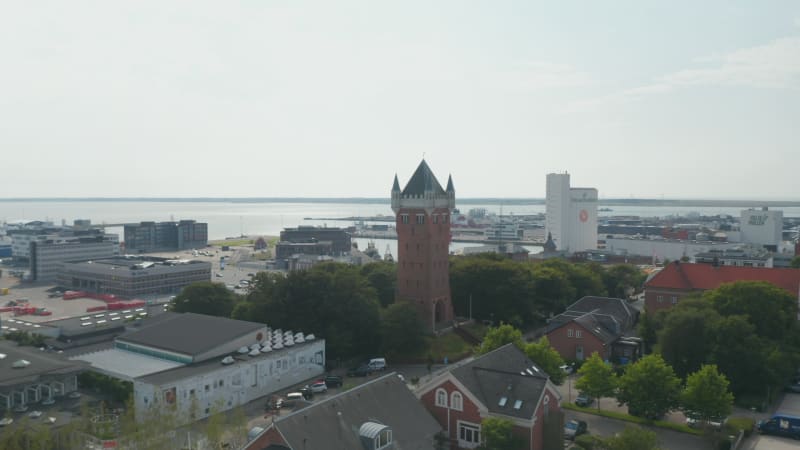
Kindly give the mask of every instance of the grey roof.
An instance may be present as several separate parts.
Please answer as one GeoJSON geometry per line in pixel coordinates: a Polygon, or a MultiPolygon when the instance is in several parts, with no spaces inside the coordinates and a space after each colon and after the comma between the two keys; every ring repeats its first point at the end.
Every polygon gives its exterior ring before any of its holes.
{"type": "Polygon", "coordinates": [[[575,322],[579,324],[603,342],[608,344],[623,335],[634,326],[638,311],[628,305],[626,301],[618,298],[613,298],[586,296],[569,306],[565,312],[551,319],[546,329],[547,334],[568,323],[575,322]]]}
{"type": "Polygon", "coordinates": [[[453,176],[449,175],[446,189],[447,192],[454,192],[454,188],[453,184],[452,177],[453,176]]]}
{"type": "Polygon", "coordinates": [[[392,192],[396,192],[401,190],[400,189],[398,178],[396,173],[395,175],[392,190],[392,192]]]}
{"type": "Polygon", "coordinates": [[[5,388],[34,383],[49,377],[58,377],[66,374],[77,373],[88,368],[88,364],[80,361],[71,361],[58,354],[50,352],[44,352],[34,347],[21,347],[10,341],[0,341],[0,353],[7,356],[0,360],[0,388],[5,388]],[[30,365],[24,368],[12,368],[13,363],[21,359],[29,361],[30,365]]]}
{"type": "Polygon", "coordinates": [[[435,194],[446,195],[444,190],[425,161],[426,160],[422,160],[418,167],[406,185],[402,192],[402,196],[412,196],[423,195],[427,192],[431,192],[435,194]]]}
{"type": "Polygon", "coordinates": [[[537,404],[547,383],[548,375],[528,358],[525,353],[513,344],[507,344],[451,371],[452,375],[484,405],[488,408],[490,413],[501,414],[526,419],[532,418],[537,404]],[[519,408],[515,408],[516,401],[521,401],[519,408]]]}
{"type": "MultiPolygon", "coordinates": [[[[393,444],[392,449],[399,450],[430,450],[434,444],[434,435],[441,431],[441,427],[394,372],[362,385],[275,420],[275,425],[292,448],[308,450],[364,450],[359,432],[362,426],[368,422],[389,427],[392,431],[393,444]]],[[[376,425],[369,425],[367,430],[374,432],[376,425]]]]}
{"type": "Polygon", "coordinates": [[[258,323],[192,313],[173,314],[161,321],[117,338],[117,342],[123,342],[151,347],[193,356],[205,352],[225,343],[264,328],[265,325],[258,323]]]}

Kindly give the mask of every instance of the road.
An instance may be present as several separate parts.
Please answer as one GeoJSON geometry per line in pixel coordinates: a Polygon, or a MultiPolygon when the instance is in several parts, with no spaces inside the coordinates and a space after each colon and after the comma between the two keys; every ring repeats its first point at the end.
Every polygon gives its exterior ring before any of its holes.
{"type": "MultiPolygon", "coordinates": [[[[800,448],[798,441],[783,437],[767,436],[756,433],[739,448],[743,450],[796,450],[800,448]]],[[[785,393],[780,405],[771,413],[780,412],[793,415],[800,416],[800,394],[785,393]]]]}
{"type": "MultiPolygon", "coordinates": [[[[711,450],[711,445],[701,437],[684,433],[652,427],[644,427],[656,432],[661,446],[664,450],[711,450]]],[[[594,415],[575,411],[565,410],[565,420],[582,420],[588,423],[588,429],[591,434],[605,437],[609,437],[624,430],[626,426],[637,426],[637,425],[619,420],[594,415]]]]}

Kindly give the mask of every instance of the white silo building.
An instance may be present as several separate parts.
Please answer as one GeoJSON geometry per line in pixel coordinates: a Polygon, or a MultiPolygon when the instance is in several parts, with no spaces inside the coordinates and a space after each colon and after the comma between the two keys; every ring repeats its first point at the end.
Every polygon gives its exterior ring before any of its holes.
{"type": "Polygon", "coordinates": [[[594,188],[570,188],[570,176],[567,172],[562,174],[552,173],[547,175],[546,196],[546,232],[551,233],[558,250],[572,253],[581,251],[597,249],[597,209],[598,191],[594,188]]]}

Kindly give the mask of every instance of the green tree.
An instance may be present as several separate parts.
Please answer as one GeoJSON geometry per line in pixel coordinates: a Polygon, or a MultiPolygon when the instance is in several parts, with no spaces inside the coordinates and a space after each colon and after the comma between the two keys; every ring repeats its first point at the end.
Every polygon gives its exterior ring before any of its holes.
{"type": "Polygon", "coordinates": [[[374,262],[366,264],[361,267],[361,272],[366,278],[368,282],[376,291],[378,300],[382,307],[387,307],[395,302],[395,295],[397,275],[395,262],[374,262]]]}
{"type": "Polygon", "coordinates": [[[657,340],[657,330],[654,318],[654,314],[645,312],[640,316],[638,325],[637,326],[638,333],[642,340],[644,345],[644,353],[650,353],[657,340]]]}
{"type": "Polygon", "coordinates": [[[181,313],[188,312],[223,317],[230,317],[232,311],[234,306],[236,295],[226,288],[224,284],[208,282],[197,282],[185,287],[170,303],[170,310],[181,313]]]}
{"type": "Polygon", "coordinates": [[[639,427],[627,426],[622,432],[612,437],[603,440],[599,447],[603,450],[660,450],[656,433],[639,427]]]}
{"type": "Polygon", "coordinates": [[[713,347],[707,362],[716,364],[720,372],[725,374],[729,381],[731,390],[737,394],[748,392],[761,393],[765,391],[765,383],[773,378],[773,368],[768,365],[768,358],[770,345],[756,335],[755,328],[745,316],[731,316],[722,318],[713,325],[713,347]]]}
{"type": "Polygon", "coordinates": [[[382,345],[385,354],[395,356],[412,354],[419,351],[425,344],[423,325],[413,304],[409,302],[402,301],[391,305],[383,311],[381,323],[382,345]]]}
{"type": "Polygon", "coordinates": [[[792,259],[790,264],[792,268],[800,268],[800,255],[799,255],[797,256],[796,256],[792,259]]]}
{"type": "Polygon", "coordinates": [[[455,314],[466,317],[470,316],[477,319],[508,323],[518,327],[534,323],[534,303],[535,291],[530,269],[526,264],[502,258],[478,255],[466,257],[451,258],[450,267],[450,283],[455,314]]]}
{"type": "Polygon", "coordinates": [[[535,296],[534,311],[538,314],[538,318],[542,320],[546,317],[563,312],[565,308],[576,300],[576,289],[571,285],[566,273],[558,268],[549,266],[538,266],[534,268],[533,277],[535,289],[535,296]]]}
{"type": "Polygon", "coordinates": [[[704,297],[711,302],[721,316],[744,315],[755,327],[755,331],[758,336],[776,340],[782,340],[786,338],[793,327],[797,327],[797,318],[798,308],[796,291],[794,295],[770,283],[757,281],[740,281],[724,284],[717,288],[704,293],[704,297]]]}
{"type": "Polygon", "coordinates": [[[514,424],[508,419],[490,417],[483,419],[481,424],[483,444],[478,448],[482,450],[509,450],[522,449],[524,445],[524,441],[513,434],[514,424]]]}
{"type": "Polygon", "coordinates": [[[627,404],[630,414],[651,419],[659,418],[679,405],[680,387],[680,381],[671,367],[667,365],[660,355],[652,354],[644,357],[635,363],[628,366],[619,380],[617,398],[620,403],[627,404]]]}
{"type": "Polygon", "coordinates": [[[697,418],[707,422],[712,419],[726,417],[731,413],[733,402],[733,396],[728,389],[729,383],[726,377],[718,371],[716,365],[703,365],[700,370],[689,375],[686,380],[686,385],[681,396],[681,401],[683,408],[697,418]]]}
{"type": "Polygon", "coordinates": [[[666,316],[663,327],[659,333],[660,351],[665,361],[672,366],[678,376],[682,378],[699,369],[702,364],[706,362],[707,358],[713,347],[712,332],[712,327],[719,319],[719,315],[714,310],[701,310],[690,308],[676,308],[666,316]]]}
{"type": "Polygon", "coordinates": [[[287,329],[292,329],[314,334],[325,339],[329,359],[347,359],[376,353],[380,347],[380,308],[375,291],[357,267],[338,263],[322,263],[308,270],[292,272],[285,276],[257,276],[243,305],[234,310],[233,317],[238,319],[264,322],[287,329]]]}
{"type": "Polygon", "coordinates": [[[212,449],[220,449],[226,429],[227,422],[225,413],[222,410],[223,404],[223,400],[219,399],[212,405],[210,413],[203,428],[206,437],[212,449]]]}
{"type": "Polygon", "coordinates": [[[501,324],[500,326],[489,328],[485,335],[483,340],[475,353],[481,355],[489,352],[509,343],[515,344],[518,348],[523,349],[523,341],[521,332],[510,324],[501,324]]]}
{"type": "Polygon", "coordinates": [[[634,265],[628,264],[616,264],[604,270],[602,274],[602,279],[606,289],[610,297],[626,299],[633,293],[641,289],[647,275],[634,265]]]}
{"type": "Polygon", "coordinates": [[[534,363],[548,374],[552,382],[556,384],[562,384],[567,375],[561,368],[565,363],[560,355],[550,344],[546,336],[544,336],[537,341],[530,343],[524,346],[524,352],[534,363]]]}
{"type": "Polygon", "coordinates": [[[597,399],[597,408],[600,409],[600,405],[599,398],[613,395],[617,386],[618,381],[613,369],[610,365],[605,363],[596,351],[586,360],[578,371],[579,377],[576,382],[576,389],[596,399],[597,399]]]}

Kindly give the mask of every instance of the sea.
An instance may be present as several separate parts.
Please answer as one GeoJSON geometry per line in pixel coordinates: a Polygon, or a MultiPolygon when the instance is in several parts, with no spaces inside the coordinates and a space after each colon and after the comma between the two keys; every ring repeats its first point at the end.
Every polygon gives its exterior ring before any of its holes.
{"type": "MultiPolygon", "coordinates": [[[[21,220],[46,220],[58,224],[70,224],[77,219],[89,219],[94,224],[110,225],[148,221],[191,220],[208,223],[209,239],[214,240],[243,236],[278,236],[283,228],[310,225],[338,227],[354,225],[352,220],[335,220],[350,217],[393,216],[389,201],[360,199],[338,201],[334,200],[234,200],[166,200],[138,199],[112,200],[38,200],[0,200],[0,223],[21,220]]],[[[651,206],[637,204],[609,206],[610,211],[599,211],[598,216],[629,216],[652,217],[707,215],[723,214],[738,217],[743,207],[719,206],[651,206]]],[[[505,215],[528,215],[544,213],[546,207],[541,201],[528,204],[515,200],[506,204],[496,201],[485,203],[471,202],[456,206],[464,213],[473,208],[484,208],[487,212],[505,215]]],[[[371,240],[382,254],[387,248],[396,257],[396,241],[381,239],[355,239],[361,249],[365,248],[371,240]]],[[[785,217],[800,217],[800,206],[780,207],[785,217]]],[[[480,244],[452,243],[451,251],[480,244]]],[[[122,235],[122,226],[109,226],[107,232],[122,235]]],[[[542,250],[538,246],[527,246],[533,254],[542,250]]]]}

